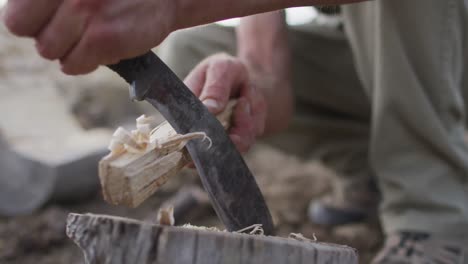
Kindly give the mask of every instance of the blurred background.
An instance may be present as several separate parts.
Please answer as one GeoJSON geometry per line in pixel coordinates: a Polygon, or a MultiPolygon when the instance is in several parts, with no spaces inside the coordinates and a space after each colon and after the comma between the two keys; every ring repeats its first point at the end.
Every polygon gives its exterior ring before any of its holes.
{"type": "MultiPolygon", "coordinates": [[[[118,215],[153,222],[161,205],[185,194],[202,192],[196,172],[188,169],[168,182],[162,189],[137,209],[112,206],[103,202],[97,175],[97,163],[106,153],[111,134],[119,126],[134,127],[135,118],[143,113],[158,116],[154,109],[143,103],[130,103],[127,87],[124,81],[107,69],[100,69],[91,75],[75,77],[66,76],[61,73],[57,64],[43,60],[35,53],[33,41],[13,37],[1,24],[0,29],[0,168],[0,264],[12,263],[25,264],[84,263],[81,252],[65,235],[65,219],[69,212],[118,215]]],[[[318,240],[354,246],[359,250],[363,264],[379,246],[381,235],[376,223],[360,223],[332,229],[314,225],[308,222],[306,214],[308,203],[328,191],[331,171],[315,160],[296,157],[284,153],[266,144],[259,143],[246,157],[249,166],[256,177],[270,207],[280,235],[302,233],[307,237],[317,236],[318,240]]],[[[208,226],[221,226],[207,201],[201,201],[196,207],[181,213],[177,222],[208,226]]],[[[300,25],[324,18],[339,21],[338,17],[321,14],[314,8],[294,8],[287,11],[289,25],[300,25]]],[[[233,19],[218,23],[224,26],[235,27],[239,20],[233,19]]],[[[0,0],[0,6],[7,1],[0,0]]]]}

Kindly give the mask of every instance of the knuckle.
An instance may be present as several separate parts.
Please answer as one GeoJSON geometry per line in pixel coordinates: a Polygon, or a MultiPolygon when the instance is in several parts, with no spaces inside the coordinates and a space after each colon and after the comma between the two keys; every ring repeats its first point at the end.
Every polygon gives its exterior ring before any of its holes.
{"type": "Polygon", "coordinates": [[[90,29],[87,38],[88,45],[99,48],[102,47],[106,47],[108,48],[112,45],[108,45],[118,41],[118,35],[116,30],[111,29],[111,27],[99,26],[95,26],[90,29]]]}
{"type": "Polygon", "coordinates": [[[219,94],[222,93],[225,89],[226,91],[225,87],[220,81],[216,80],[206,85],[206,91],[204,92],[210,93],[210,96],[214,97],[218,97],[222,96],[219,94]]]}
{"type": "Polygon", "coordinates": [[[30,32],[29,31],[24,22],[23,24],[21,17],[15,14],[15,12],[9,11],[7,11],[4,17],[4,23],[10,32],[18,36],[28,36],[30,32]]]}
{"type": "Polygon", "coordinates": [[[40,56],[41,56],[46,59],[52,60],[57,58],[56,52],[53,52],[57,49],[52,48],[51,41],[45,38],[40,38],[42,39],[39,39],[36,45],[36,49],[40,56]]]}
{"type": "Polygon", "coordinates": [[[214,60],[210,65],[210,71],[215,71],[221,73],[225,73],[229,65],[229,62],[226,60],[220,59],[216,59],[218,60],[214,60]]]}

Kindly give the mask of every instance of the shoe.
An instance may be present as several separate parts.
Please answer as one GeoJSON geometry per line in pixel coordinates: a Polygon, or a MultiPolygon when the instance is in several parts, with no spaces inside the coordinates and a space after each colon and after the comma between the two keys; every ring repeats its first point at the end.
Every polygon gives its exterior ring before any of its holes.
{"type": "Polygon", "coordinates": [[[308,209],[308,216],[310,221],[316,224],[328,226],[333,226],[342,225],[364,221],[370,218],[377,217],[377,209],[380,198],[380,194],[372,179],[366,179],[365,182],[361,181],[355,181],[342,184],[334,184],[332,192],[317,200],[311,202],[308,209]]]}
{"type": "Polygon", "coordinates": [[[328,205],[322,200],[311,202],[308,213],[309,218],[313,223],[321,225],[332,226],[344,225],[352,223],[360,222],[364,221],[368,218],[369,214],[368,210],[357,208],[339,208],[328,205]]]}
{"type": "Polygon", "coordinates": [[[374,264],[427,264],[433,263],[442,264],[464,264],[464,256],[466,253],[466,245],[460,243],[458,244],[451,241],[435,239],[429,233],[413,232],[401,232],[388,236],[382,249],[371,263],[374,264]]]}

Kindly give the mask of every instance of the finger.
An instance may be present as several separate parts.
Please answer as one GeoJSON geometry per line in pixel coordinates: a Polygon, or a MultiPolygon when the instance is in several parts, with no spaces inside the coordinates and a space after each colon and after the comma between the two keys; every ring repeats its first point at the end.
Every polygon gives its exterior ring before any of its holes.
{"type": "Polygon", "coordinates": [[[36,46],[40,54],[47,59],[53,60],[61,58],[65,56],[79,40],[85,29],[88,18],[88,12],[83,9],[78,9],[74,6],[73,1],[65,1],[56,12],[54,17],[43,31],[38,35],[36,46]]]}
{"type": "MultiPolygon", "coordinates": [[[[60,58],[60,62],[64,73],[72,75],[84,74],[89,73],[97,69],[99,65],[108,65],[114,63],[117,58],[122,58],[122,56],[117,56],[118,52],[122,47],[120,46],[123,41],[120,34],[118,34],[119,27],[110,27],[96,26],[92,27],[88,26],[79,41],[65,57],[60,58]]],[[[89,22],[91,25],[92,21],[89,22]]]]}
{"type": "Polygon", "coordinates": [[[89,47],[86,40],[82,38],[75,47],[73,47],[71,51],[64,57],[60,58],[61,69],[65,74],[74,75],[86,74],[91,72],[97,69],[99,65],[97,58],[98,54],[92,52],[95,56],[91,55],[91,51],[83,52],[87,49],[84,47],[89,47]]]}
{"type": "Polygon", "coordinates": [[[248,151],[248,146],[242,140],[240,137],[240,136],[233,134],[235,135],[230,135],[230,138],[233,143],[236,147],[236,148],[240,153],[244,153],[248,151]]]}
{"type": "MultiPolygon", "coordinates": [[[[105,1],[99,0],[101,1],[91,0],[72,0],[77,7],[81,9],[86,9],[92,11],[98,11],[106,4],[105,1]]],[[[107,4],[109,4],[108,2],[107,4]]]]}
{"type": "Polygon", "coordinates": [[[9,0],[5,10],[4,19],[7,28],[13,33],[19,36],[24,36],[35,37],[49,21],[64,0],[9,0]]]}
{"type": "Polygon", "coordinates": [[[201,93],[200,98],[210,110],[212,112],[216,114],[224,109],[232,93],[233,93],[241,86],[247,82],[248,78],[246,72],[241,64],[234,61],[225,60],[218,63],[211,63],[207,70],[205,83],[201,93]]]}
{"type": "Polygon", "coordinates": [[[232,139],[233,135],[237,142],[238,149],[243,152],[246,152],[254,142],[256,135],[254,125],[254,121],[251,114],[251,107],[247,99],[242,98],[238,100],[236,108],[234,112],[233,122],[234,126],[229,130],[232,139]]]}
{"type": "Polygon", "coordinates": [[[208,67],[208,63],[204,62],[202,62],[194,68],[188,75],[185,79],[184,82],[186,85],[192,92],[196,97],[199,97],[203,88],[205,82],[206,76],[206,71],[208,67]]]}

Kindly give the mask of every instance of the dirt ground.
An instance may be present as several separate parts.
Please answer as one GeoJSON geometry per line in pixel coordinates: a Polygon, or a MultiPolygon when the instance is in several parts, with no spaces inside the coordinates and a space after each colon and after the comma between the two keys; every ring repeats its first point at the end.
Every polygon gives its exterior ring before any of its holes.
{"type": "MultiPolygon", "coordinates": [[[[360,255],[361,263],[368,263],[372,255],[378,248],[381,242],[381,237],[378,225],[374,222],[349,225],[331,229],[311,224],[307,219],[306,212],[308,202],[326,192],[328,188],[328,175],[332,173],[315,161],[302,161],[284,154],[277,150],[265,145],[261,145],[254,148],[247,158],[250,167],[256,176],[265,196],[270,208],[280,236],[287,236],[290,232],[301,233],[307,237],[316,237],[320,241],[349,245],[357,249],[360,255]]],[[[79,250],[64,234],[66,217],[69,212],[88,213],[86,212],[124,216],[142,220],[146,220],[154,215],[161,203],[173,195],[177,189],[186,184],[197,184],[198,181],[194,172],[188,171],[175,178],[161,191],[137,209],[131,209],[107,205],[98,193],[93,199],[76,204],[50,204],[32,215],[26,216],[0,219],[0,264],[35,264],[84,263],[83,258],[79,250]]],[[[221,226],[212,210],[208,214],[189,220],[191,224],[210,226],[221,226]]]]}
{"type": "MultiPolygon", "coordinates": [[[[271,210],[279,235],[285,236],[292,232],[301,233],[307,237],[317,237],[318,241],[350,245],[357,249],[360,255],[361,263],[367,263],[379,247],[382,240],[378,224],[374,221],[344,226],[332,229],[310,224],[306,215],[308,203],[329,191],[329,179],[332,172],[314,160],[302,160],[264,144],[259,144],[245,157],[256,178],[271,210]]],[[[198,179],[194,172],[188,170],[173,179],[159,192],[137,209],[117,207],[106,204],[99,193],[89,199],[71,204],[56,203],[51,202],[31,215],[6,218],[0,216],[0,264],[73,264],[84,263],[83,257],[80,251],[65,235],[65,221],[69,212],[107,214],[147,220],[154,216],[162,202],[168,199],[181,187],[188,184],[198,184],[198,179]]],[[[72,85],[71,79],[59,77],[56,67],[50,66],[51,78],[59,78],[58,92],[70,106],[70,110],[85,129],[99,126],[112,127],[119,122],[123,122],[130,116],[142,111],[133,107],[118,103],[122,95],[121,91],[109,92],[109,88],[93,90],[93,85],[81,86],[81,90],[72,85]]],[[[0,57],[8,57],[10,60],[0,62],[0,79],[7,75],[17,74],[33,80],[36,76],[30,71],[26,77],[20,66],[14,71],[7,71],[3,69],[25,62],[11,60],[11,53],[5,50],[5,42],[14,47],[16,53],[20,54],[23,46],[31,55],[32,43],[11,44],[19,40],[13,40],[1,29],[0,34],[0,57]]],[[[185,221],[193,224],[209,226],[220,224],[212,211],[208,210],[206,214],[185,221]]],[[[17,59],[26,60],[41,60],[36,56],[27,56],[23,54],[17,59]]],[[[83,79],[83,83],[93,83],[83,79]]],[[[42,70],[39,74],[47,74],[42,70]]]]}

